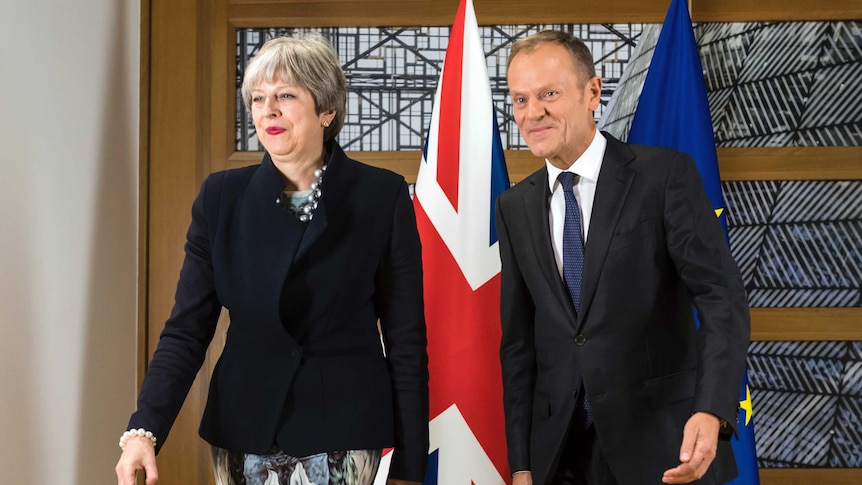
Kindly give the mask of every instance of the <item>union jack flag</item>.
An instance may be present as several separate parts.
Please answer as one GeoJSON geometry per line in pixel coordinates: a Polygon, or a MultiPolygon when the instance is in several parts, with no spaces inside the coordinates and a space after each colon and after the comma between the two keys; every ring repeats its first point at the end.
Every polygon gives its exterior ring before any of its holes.
{"type": "Polygon", "coordinates": [[[497,196],[510,186],[491,95],[486,61],[471,0],[462,0],[453,23],[414,193],[414,206],[422,244],[430,383],[430,456],[425,485],[452,484],[494,485],[510,482],[507,462],[499,350],[501,332],[499,320],[500,263],[494,218],[494,203],[497,196]]]}

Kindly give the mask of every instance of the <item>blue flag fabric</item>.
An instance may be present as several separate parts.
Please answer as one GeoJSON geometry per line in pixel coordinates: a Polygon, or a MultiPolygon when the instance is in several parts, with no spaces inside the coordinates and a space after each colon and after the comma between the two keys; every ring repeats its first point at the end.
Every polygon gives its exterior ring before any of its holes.
{"type": "MultiPolygon", "coordinates": [[[[727,234],[726,216],[720,182],[713,130],[702,67],[687,5],[684,0],[673,0],[662,27],[633,120],[628,138],[629,143],[665,146],[687,153],[695,161],[703,180],[705,189],[727,234]]],[[[740,397],[739,434],[731,440],[739,471],[739,476],[729,483],[736,485],[759,484],[751,403],[746,370],[740,397]]]]}

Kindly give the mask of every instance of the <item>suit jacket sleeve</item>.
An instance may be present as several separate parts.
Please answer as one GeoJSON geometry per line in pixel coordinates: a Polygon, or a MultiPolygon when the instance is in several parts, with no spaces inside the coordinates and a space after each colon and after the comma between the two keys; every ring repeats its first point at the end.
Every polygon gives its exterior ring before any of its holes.
{"type": "Polygon", "coordinates": [[[428,425],[428,377],[425,322],[424,316],[421,247],[414,214],[406,184],[402,181],[399,187],[394,206],[391,237],[376,278],[375,302],[387,351],[387,361],[392,381],[395,427],[395,449],[390,467],[390,477],[421,482],[424,478],[429,446],[428,425]]]}
{"type": "Polygon", "coordinates": [[[536,369],[533,322],[535,312],[534,305],[520,270],[511,244],[510,231],[517,230],[517,222],[508,220],[501,196],[496,203],[496,224],[498,235],[501,260],[501,321],[502,331],[500,353],[502,375],[505,419],[509,466],[512,472],[530,470],[530,441],[536,369]]]}
{"type": "Polygon", "coordinates": [[[187,234],[184,259],[175,296],[175,304],[162,332],[158,344],[148,368],[137,403],[137,411],[130,417],[129,428],[144,428],[154,433],[158,440],[156,448],[157,453],[168,436],[169,431],[204,360],[207,348],[214,335],[221,306],[215,290],[210,252],[207,218],[205,214],[205,200],[214,194],[208,194],[210,177],[204,184],[192,207],[192,221],[187,234]]]}
{"type": "Polygon", "coordinates": [[[703,189],[703,183],[692,160],[680,153],[680,159],[673,165],[668,179],[664,209],[668,250],[679,274],[686,284],[697,308],[700,325],[697,335],[698,367],[694,411],[705,411],[720,417],[735,426],[738,395],[743,379],[750,333],[749,307],[741,276],[728,247],[724,231],[703,189]]]}

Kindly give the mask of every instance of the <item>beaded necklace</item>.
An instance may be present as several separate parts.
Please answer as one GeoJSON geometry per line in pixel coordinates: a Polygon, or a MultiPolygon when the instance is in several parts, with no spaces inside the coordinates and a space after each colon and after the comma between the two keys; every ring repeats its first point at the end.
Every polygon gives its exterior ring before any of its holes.
{"type": "Polygon", "coordinates": [[[283,191],[281,195],[276,201],[281,207],[299,218],[301,222],[306,223],[312,220],[314,215],[314,210],[318,207],[319,201],[322,195],[322,186],[323,176],[328,166],[325,165],[315,170],[314,174],[317,180],[311,184],[311,191],[304,201],[297,205],[293,204],[291,195],[289,191],[283,191]]]}

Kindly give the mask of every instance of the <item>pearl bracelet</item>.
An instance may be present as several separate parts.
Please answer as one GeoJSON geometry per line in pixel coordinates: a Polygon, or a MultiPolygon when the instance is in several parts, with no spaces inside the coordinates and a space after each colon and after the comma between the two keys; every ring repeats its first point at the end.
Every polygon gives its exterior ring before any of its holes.
{"type": "Polygon", "coordinates": [[[143,428],[140,428],[136,430],[134,429],[125,431],[122,435],[119,442],[119,447],[123,450],[125,450],[126,442],[131,438],[140,436],[149,439],[153,446],[156,446],[157,439],[152,432],[144,430],[143,428]]]}

